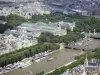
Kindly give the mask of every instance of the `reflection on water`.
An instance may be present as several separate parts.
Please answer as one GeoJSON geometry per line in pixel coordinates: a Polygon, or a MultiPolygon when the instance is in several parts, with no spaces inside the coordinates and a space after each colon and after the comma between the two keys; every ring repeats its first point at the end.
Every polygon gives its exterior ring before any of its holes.
{"type": "Polygon", "coordinates": [[[69,59],[69,57],[75,54],[77,54],[81,52],[79,51],[71,50],[65,49],[67,50],[61,50],[50,55],[45,59],[44,59],[39,62],[33,62],[32,65],[26,68],[22,69],[18,69],[13,71],[6,74],[4,75],[25,75],[26,72],[31,71],[33,72],[33,75],[36,75],[34,74],[38,73],[42,71],[47,72],[59,67],[65,64],[71,62],[69,61],[75,60],[73,58],[69,59]],[[50,60],[52,61],[47,61],[47,59],[52,58],[54,57],[58,57],[55,59],[50,60]]]}

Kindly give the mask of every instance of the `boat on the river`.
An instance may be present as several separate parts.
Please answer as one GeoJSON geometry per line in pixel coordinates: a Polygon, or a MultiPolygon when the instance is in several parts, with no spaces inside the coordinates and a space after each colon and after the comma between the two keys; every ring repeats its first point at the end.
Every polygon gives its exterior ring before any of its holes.
{"type": "Polygon", "coordinates": [[[57,59],[57,57],[53,57],[46,60],[49,61],[50,61],[54,59],[57,59]]]}

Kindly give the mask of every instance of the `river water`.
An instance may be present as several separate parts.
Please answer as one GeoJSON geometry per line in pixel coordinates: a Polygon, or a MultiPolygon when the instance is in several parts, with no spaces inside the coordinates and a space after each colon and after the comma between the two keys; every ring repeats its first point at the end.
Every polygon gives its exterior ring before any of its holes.
{"type": "Polygon", "coordinates": [[[70,58],[70,56],[74,56],[72,55],[77,54],[81,52],[81,51],[78,50],[78,51],[67,49],[63,49],[65,50],[60,50],[48,56],[46,56],[48,57],[44,59],[39,62],[33,62],[31,66],[21,69],[18,69],[13,71],[3,75],[25,75],[26,72],[31,71],[34,73],[31,75],[36,75],[36,73],[38,73],[42,71],[46,72],[45,73],[52,70],[57,68],[70,62],[73,60],[74,60],[74,58],[70,58]],[[57,57],[57,59],[54,59],[50,61],[48,61],[46,60],[52,57],[57,57]]]}
{"type": "MultiPolygon", "coordinates": [[[[32,65],[23,69],[18,69],[13,71],[3,75],[25,75],[26,72],[32,71],[34,73],[31,75],[36,75],[36,73],[38,73],[42,71],[46,72],[45,73],[55,69],[70,62],[74,60],[74,58],[70,58],[70,59],[68,58],[76,54],[78,54],[82,51],[77,50],[65,49],[61,50],[60,50],[48,56],[46,56],[48,57],[44,59],[39,62],[33,62],[32,65]],[[48,62],[47,59],[51,58],[52,57],[57,57],[57,59],[53,59],[53,60],[48,62]]],[[[92,47],[95,48],[99,47],[100,49],[100,40],[94,39],[90,40],[92,41],[88,41],[87,40],[86,45],[88,44],[89,47],[87,48],[91,47],[90,48],[92,47]]]]}

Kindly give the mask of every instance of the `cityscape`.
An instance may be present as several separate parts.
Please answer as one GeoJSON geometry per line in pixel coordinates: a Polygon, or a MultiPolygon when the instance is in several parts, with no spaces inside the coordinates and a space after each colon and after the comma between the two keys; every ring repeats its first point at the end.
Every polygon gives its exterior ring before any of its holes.
{"type": "Polygon", "coordinates": [[[100,75],[100,0],[0,0],[0,75],[100,75]]]}
{"type": "Polygon", "coordinates": [[[65,0],[67,1],[63,0],[9,0],[3,1],[5,0],[0,0],[1,4],[0,2],[0,15],[2,16],[6,16],[10,14],[16,14],[24,17],[29,19],[30,17],[31,19],[32,15],[39,14],[43,15],[44,14],[48,14],[56,12],[61,12],[65,14],[75,14],[77,13],[83,15],[93,15],[97,16],[95,15],[100,15],[100,10],[99,12],[100,8],[100,1],[98,0],[65,0]]]}

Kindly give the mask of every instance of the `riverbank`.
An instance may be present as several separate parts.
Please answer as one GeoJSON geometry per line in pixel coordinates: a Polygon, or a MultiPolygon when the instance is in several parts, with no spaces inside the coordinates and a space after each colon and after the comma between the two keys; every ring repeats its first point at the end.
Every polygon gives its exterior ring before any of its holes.
{"type": "Polygon", "coordinates": [[[70,59],[68,58],[75,54],[79,54],[81,51],[70,50],[68,49],[62,49],[64,50],[59,50],[47,56],[45,57],[47,58],[40,60],[42,61],[36,62],[35,61],[31,64],[32,65],[22,69],[17,69],[6,74],[3,75],[26,75],[24,74],[30,71],[34,72],[33,73],[33,75],[37,75],[35,74],[42,72],[43,70],[45,74],[46,73],[59,67],[66,64],[67,63],[68,63],[74,60],[74,58],[70,58],[70,59]],[[54,59],[48,62],[47,60],[50,58],[54,58],[52,57],[57,57],[57,59],[54,59]]]}
{"type": "Polygon", "coordinates": [[[0,58],[0,67],[3,67],[9,65],[7,64],[11,64],[22,60],[25,58],[28,58],[34,56],[36,54],[47,51],[51,50],[52,51],[59,49],[59,45],[53,43],[49,43],[47,44],[39,44],[32,46],[24,48],[17,50],[14,51],[6,54],[1,55],[0,58]],[[9,60],[8,58],[9,56],[9,60]]]}
{"type": "MultiPolygon", "coordinates": [[[[57,68],[60,68],[64,66],[67,66],[75,62],[76,61],[78,60],[74,60],[64,65],[57,68]]],[[[44,74],[45,75],[46,75],[56,70],[55,68],[54,70],[52,70],[44,74]]]]}
{"type": "Polygon", "coordinates": [[[43,59],[44,59],[49,55],[58,51],[60,50],[56,50],[52,51],[50,50],[48,51],[46,53],[46,50],[43,54],[43,52],[35,55],[35,56],[23,59],[22,61],[18,61],[17,63],[10,64],[3,68],[1,66],[0,71],[0,75],[5,74],[12,71],[20,68],[20,69],[25,68],[31,65],[33,61],[34,62],[38,62],[43,59]]]}
{"type": "Polygon", "coordinates": [[[81,54],[79,57],[76,61],[66,66],[61,66],[63,67],[58,68],[51,72],[45,75],[59,75],[63,73],[67,70],[70,69],[71,70],[77,66],[84,64],[84,62],[86,57],[86,55],[88,60],[95,59],[100,59],[100,49],[99,48],[97,49],[93,52],[89,53],[85,53],[87,54],[81,56],[81,54]]]}
{"type": "Polygon", "coordinates": [[[99,45],[100,40],[99,39],[87,38],[82,39],[84,40],[80,40],[76,42],[68,43],[70,44],[65,47],[68,49],[81,50],[83,50],[89,52],[93,51],[97,48],[100,48],[100,43],[99,45]],[[94,44],[94,42],[95,42],[95,43],[94,44]]]}
{"type": "MultiPolygon", "coordinates": [[[[83,50],[82,52],[81,52],[77,54],[75,54],[69,57],[68,59],[70,59],[76,57],[76,56],[84,54],[83,50]]],[[[57,68],[58,69],[64,66],[67,66],[77,61],[78,60],[72,60],[72,61],[68,63],[57,68]]],[[[55,70],[52,70],[44,74],[44,75],[48,75],[47,74],[51,73],[57,69],[53,69],[55,70]]]]}

